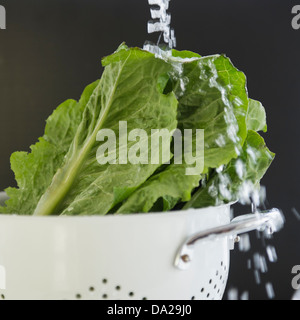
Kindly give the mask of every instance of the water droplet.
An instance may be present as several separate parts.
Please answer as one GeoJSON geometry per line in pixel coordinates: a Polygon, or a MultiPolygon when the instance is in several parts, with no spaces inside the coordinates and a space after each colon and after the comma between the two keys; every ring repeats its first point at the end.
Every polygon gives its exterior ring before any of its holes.
{"type": "Polygon", "coordinates": [[[300,213],[295,209],[297,208],[292,208],[292,211],[295,216],[297,219],[298,220],[300,221],[300,213]]]}
{"type": "Polygon", "coordinates": [[[267,246],[266,250],[268,257],[269,261],[273,263],[277,262],[278,259],[275,247],[268,245],[270,246],[267,246]]]}
{"type": "Polygon", "coordinates": [[[238,300],[238,290],[236,288],[232,288],[228,290],[228,300],[230,300],[234,301],[238,300]]]}
{"type": "Polygon", "coordinates": [[[298,291],[295,291],[294,296],[293,294],[292,300],[296,301],[300,301],[300,290],[296,290],[298,291]]]}
{"type": "Polygon", "coordinates": [[[265,285],[266,289],[267,295],[269,299],[273,299],[275,298],[275,294],[274,289],[272,283],[268,282],[270,283],[266,283],[266,287],[265,285]]]}
{"type": "Polygon", "coordinates": [[[268,269],[265,257],[264,256],[260,256],[260,268],[262,273],[267,273],[268,271],[268,269]]]}
{"type": "Polygon", "coordinates": [[[247,263],[247,267],[249,271],[252,267],[252,263],[251,259],[248,259],[247,263]]]}
{"type": "Polygon", "coordinates": [[[240,299],[241,300],[245,301],[249,300],[249,292],[246,291],[242,293],[240,299]]]}
{"type": "Polygon", "coordinates": [[[226,144],[226,142],[224,136],[221,134],[219,134],[218,138],[215,140],[216,144],[220,147],[224,147],[226,144]]]}
{"type": "Polygon", "coordinates": [[[255,253],[253,256],[254,265],[255,269],[261,271],[259,272],[266,273],[268,270],[267,265],[265,257],[259,254],[260,253],[255,253]]]}
{"type": "Polygon", "coordinates": [[[235,166],[236,172],[241,180],[243,179],[245,172],[245,166],[242,160],[238,159],[240,160],[237,160],[235,166]]]}
{"type": "Polygon", "coordinates": [[[254,270],[255,283],[256,282],[259,286],[261,283],[261,279],[260,274],[258,270],[254,270]]]}
{"type": "Polygon", "coordinates": [[[249,251],[251,247],[250,238],[248,234],[245,234],[241,236],[239,244],[239,250],[242,252],[247,252],[249,251]]]}

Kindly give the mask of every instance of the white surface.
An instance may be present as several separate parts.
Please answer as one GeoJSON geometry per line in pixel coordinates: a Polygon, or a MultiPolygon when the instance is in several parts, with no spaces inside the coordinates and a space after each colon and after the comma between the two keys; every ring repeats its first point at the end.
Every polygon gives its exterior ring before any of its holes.
{"type": "Polygon", "coordinates": [[[144,214],[117,216],[69,217],[44,217],[10,216],[0,215],[0,265],[6,272],[5,279],[0,279],[0,283],[6,283],[6,289],[0,289],[0,299],[77,299],[167,299],[171,300],[184,299],[220,299],[224,292],[228,275],[229,263],[229,248],[227,238],[199,243],[195,249],[195,258],[189,270],[181,271],[175,268],[173,264],[177,250],[187,237],[199,231],[230,223],[230,205],[212,208],[156,214],[144,214]]]}

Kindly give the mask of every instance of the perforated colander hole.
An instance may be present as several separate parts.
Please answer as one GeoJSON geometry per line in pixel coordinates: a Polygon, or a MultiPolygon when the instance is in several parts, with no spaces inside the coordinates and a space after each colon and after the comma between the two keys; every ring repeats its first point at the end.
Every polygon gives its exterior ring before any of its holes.
{"type": "Polygon", "coordinates": [[[205,289],[203,287],[201,290],[201,293],[203,293],[205,289]]]}
{"type": "Polygon", "coordinates": [[[115,287],[115,289],[116,291],[120,291],[121,289],[121,285],[120,287],[119,285],[115,287]]]}
{"type": "Polygon", "coordinates": [[[129,294],[129,297],[133,297],[134,296],[134,292],[129,292],[128,296],[129,294]]]}
{"type": "Polygon", "coordinates": [[[82,298],[81,294],[76,294],[76,299],[80,300],[82,298]]]}
{"type": "Polygon", "coordinates": [[[195,300],[195,296],[194,295],[191,299],[191,300],[195,300]]]}
{"type": "Polygon", "coordinates": [[[107,294],[103,294],[102,297],[103,299],[107,299],[108,297],[108,295],[107,294]]]}
{"type": "Polygon", "coordinates": [[[94,287],[90,287],[89,290],[90,292],[94,292],[95,290],[95,288],[94,287]]]}
{"type": "Polygon", "coordinates": [[[108,281],[105,277],[103,280],[102,278],[102,283],[105,284],[107,284],[108,281]]]}
{"type": "Polygon", "coordinates": [[[209,282],[209,284],[212,284],[212,279],[210,279],[209,282]]]}
{"type": "Polygon", "coordinates": [[[142,300],[148,300],[147,297],[143,297],[142,300]]]}
{"type": "Polygon", "coordinates": [[[2,300],[5,300],[5,295],[4,294],[0,294],[2,295],[0,296],[2,300]]]}

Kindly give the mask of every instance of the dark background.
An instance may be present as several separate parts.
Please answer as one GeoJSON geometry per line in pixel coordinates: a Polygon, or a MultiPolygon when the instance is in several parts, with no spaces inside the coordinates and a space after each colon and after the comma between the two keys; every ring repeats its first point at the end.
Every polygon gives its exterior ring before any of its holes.
{"type": "MultiPolygon", "coordinates": [[[[244,255],[237,250],[233,253],[228,288],[238,288],[239,292],[249,291],[250,299],[266,299],[265,282],[273,283],[276,299],[291,299],[293,292],[291,284],[292,277],[291,268],[300,264],[300,223],[292,213],[292,208],[300,208],[299,192],[300,160],[299,142],[300,132],[300,31],[293,30],[291,26],[292,15],[290,9],[300,1],[276,0],[172,0],[170,7],[178,44],[177,48],[191,50],[204,55],[223,53],[230,57],[234,64],[247,75],[249,94],[252,98],[262,101],[267,111],[269,132],[264,135],[269,148],[278,155],[263,181],[267,191],[268,207],[277,207],[282,209],[287,220],[285,229],[270,242],[276,248],[279,259],[276,264],[269,265],[269,271],[264,277],[261,285],[257,285],[251,272],[246,267],[247,259],[257,251],[264,251],[263,247],[252,233],[252,251],[244,255]]],[[[0,190],[14,184],[14,178],[10,170],[9,159],[11,152],[25,150],[43,134],[45,120],[60,103],[69,98],[78,99],[84,87],[100,77],[102,71],[100,58],[111,53],[125,40],[129,46],[142,46],[145,40],[154,39],[147,35],[147,22],[150,18],[149,6],[145,0],[2,0],[0,4],[5,6],[7,11],[7,30],[0,30],[0,190]]]]}

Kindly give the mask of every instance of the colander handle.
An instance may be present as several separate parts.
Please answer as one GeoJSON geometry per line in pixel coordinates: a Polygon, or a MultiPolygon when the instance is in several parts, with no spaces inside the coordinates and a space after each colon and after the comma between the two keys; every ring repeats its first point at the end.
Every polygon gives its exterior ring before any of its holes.
{"type": "Polygon", "coordinates": [[[175,267],[181,270],[185,270],[188,269],[193,259],[194,249],[195,244],[201,241],[218,239],[221,237],[230,237],[231,239],[235,239],[237,235],[249,232],[255,230],[265,231],[269,234],[279,231],[284,226],[284,217],[280,210],[274,208],[266,211],[240,216],[232,220],[230,224],[202,231],[188,238],[181,246],[176,256],[175,263],[175,267]]]}

